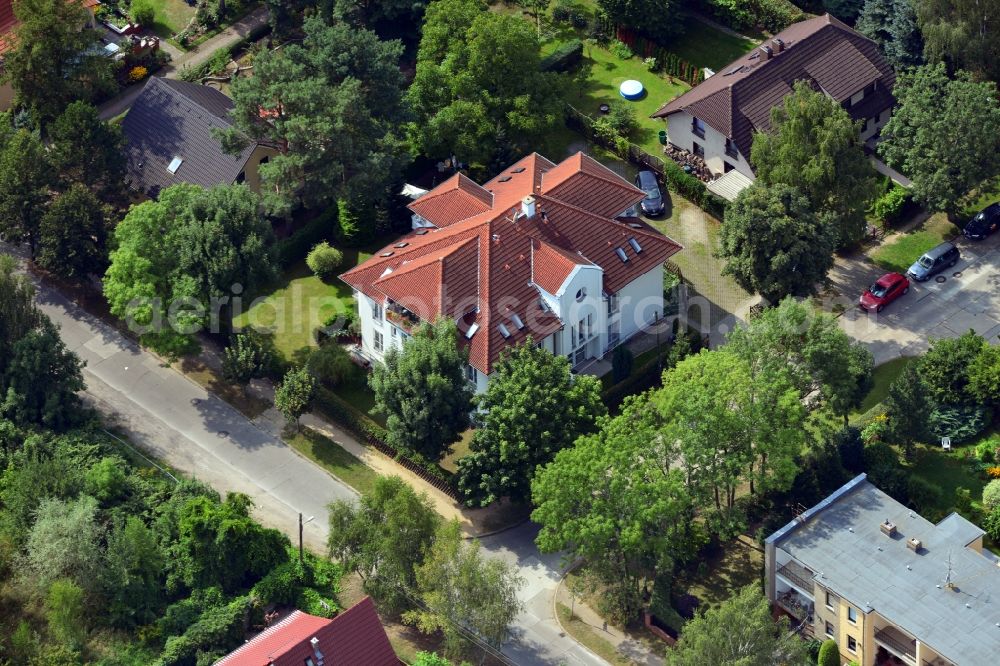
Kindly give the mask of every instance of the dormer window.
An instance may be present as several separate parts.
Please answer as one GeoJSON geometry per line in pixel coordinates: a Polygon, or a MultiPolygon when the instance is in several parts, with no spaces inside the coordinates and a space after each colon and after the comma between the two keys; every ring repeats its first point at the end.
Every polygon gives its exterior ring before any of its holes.
{"type": "Polygon", "coordinates": [[[692,121],[692,127],[691,129],[692,133],[701,138],[705,139],[705,125],[703,121],[693,116],[692,121]]]}
{"type": "Polygon", "coordinates": [[[576,293],[575,298],[577,302],[581,302],[585,299],[587,292],[585,287],[581,287],[576,293]]]}

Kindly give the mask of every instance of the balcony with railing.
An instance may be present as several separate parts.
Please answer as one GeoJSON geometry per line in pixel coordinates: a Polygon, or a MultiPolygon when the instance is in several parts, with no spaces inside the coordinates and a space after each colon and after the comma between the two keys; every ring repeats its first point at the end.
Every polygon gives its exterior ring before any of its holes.
{"type": "Polygon", "coordinates": [[[404,331],[409,333],[421,323],[420,318],[415,314],[401,305],[390,300],[387,306],[385,312],[386,319],[404,331]]]}
{"type": "Polygon", "coordinates": [[[874,633],[874,637],[876,644],[882,647],[888,652],[908,664],[917,665],[916,655],[917,649],[916,640],[911,638],[898,629],[892,626],[887,626],[880,629],[876,629],[874,633]]]}
{"type": "Polygon", "coordinates": [[[807,622],[811,623],[814,610],[814,605],[812,600],[801,594],[791,587],[787,589],[779,592],[776,597],[775,602],[779,607],[800,622],[807,622]]]}
{"type": "Polygon", "coordinates": [[[810,601],[814,601],[812,593],[814,587],[813,580],[815,573],[795,560],[789,560],[787,563],[779,567],[776,574],[791,586],[797,589],[797,591],[807,597],[810,601]]]}

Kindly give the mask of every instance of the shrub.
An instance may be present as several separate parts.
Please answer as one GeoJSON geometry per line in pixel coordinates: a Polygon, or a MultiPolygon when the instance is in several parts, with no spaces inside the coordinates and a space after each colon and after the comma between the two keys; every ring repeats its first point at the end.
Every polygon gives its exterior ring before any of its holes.
{"type": "Polygon", "coordinates": [[[584,30],[590,25],[590,21],[587,15],[581,12],[573,12],[570,17],[570,21],[573,27],[579,30],[584,30]]]}
{"type": "Polygon", "coordinates": [[[144,27],[152,27],[155,21],[155,10],[152,4],[147,0],[133,0],[130,7],[130,14],[133,21],[138,24],[144,27]]]}
{"type": "Polygon", "coordinates": [[[322,241],[314,246],[307,256],[306,261],[307,266],[319,277],[324,280],[334,276],[337,269],[341,266],[343,259],[343,253],[339,250],[333,247],[326,241],[322,241]]]}
{"type": "Polygon", "coordinates": [[[572,5],[564,2],[560,2],[554,6],[552,10],[552,20],[558,23],[569,22],[572,12],[572,5]]]}
{"type": "Polygon", "coordinates": [[[138,82],[144,79],[148,74],[148,69],[142,65],[133,67],[129,70],[128,77],[129,82],[132,83],[138,82]]]}
{"type": "Polygon", "coordinates": [[[990,512],[985,519],[983,527],[994,542],[1000,541],[1000,507],[996,507],[990,512]]]}
{"type": "Polygon", "coordinates": [[[982,462],[987,463],[992,463],[997,462],[997,453],[1000,448],[1000,436],[994,436],[977,444],[975,451],[976,458],[982,462]]]}
{"type": "Polygon", "coordinates": [[[861,437],[861,433],[858,428],[849,426],[838,432],[832,440],[837,449],[841,464],[849,473],[856,474],[864,471],[864,444],[861,437]]]}
{"type": "Polygon", "coordinates": [[[984,488],[983,493],[982,502],[984,510],[988,513],[992,512],[1000,506],[1000,479],[989,481],[984,488]]]}
{"type": "Polygon", "coordinates": [[[540,67],[543,71],[556,72],[565,72],[573,69],[581,62],[583,51],[583,43],[578,39],[573,39],[562,44],[553,52],[541,60],[540,67]]]}
{"type": "Polygon", "coordinates": [[[941,503],[942,495],[941,490],[936,486],[918,476],[911,476],[907,484],[907,492],[911,502],[919,512],[924,513],[937,506],[941,503]]]}
{"type": "Polygon", "coordinates": [[[981,432],[990,424],[990,413],[987,408],[976,405],[950,405],[936,408],[930,414],[928,425],[931,434],[937,438],[950,437],[953,444],[959,444],[969,441],[981,432]]]}
{"type": "Polygon", "coordinates": [[[630,350],[624,345],[619,345],[614,349],[612,359],[612,378],[615,383],[620,382],[629,377],[633,367],[634,357],[630,350]]]}
{"type": "Polygon", "coordinates": [[[340,385],[353,376],[358,369],[351,359],[347,351],[339,345],[334,343],[329,343],[321,347],[310,355],[306,364],[307,370],[318,381],[329,388],[334,388],[340,385]]]}
{"type": "Polygon", "coordinates": [[[609,51],[616,57],[623,60],[628,60],[634,55],[630,47],[624,43],[616,39],[609,47],[609,51]]]}
{"type": "Polygon", "coordinates": [[[835,640],[830,639],[823,642],[820,647],[817,659],[817,666],[840,666],[841,662],[838,645],[835,640]]]}
{"type": "Polygon", "coordinates": [[[1000,479],[1000,466],[991,466],[986,469],[986,475],[992,479],[1000,479]]]}
{"type": "Polygon", "coordinates": [[[275,249],[279,264],[285,269],[303,258],[310,248],[320,241],[328,239],[332,233],[337,220],[338,208],[331,206],[290,236],[275,243],[275,249]]]}
{"type": "Polygon", "coordinates": [[[224,378],[229,381],[244,385],[254,378],[265,376],[271,369],[274,357],[273,342],[269,340],[253,329],[247,329],[234,335],[230,345],[223,350],[222,371],[224,378]]]}
{"type": "Polygon", "coordinates": [[[648,57],[643,60],[644,64],[648,70],[652,72],[656,72],[659,68],[659,64],[657,58],[653,57],[648,57]]]}
{"type": "Polygon", "coordinates": [[[873,202],[869,210],[870,214],[886,226],[892,226],[900,222],[912,205],[912,195],[908,189],[894,183],[892,188],[873,202]]]}

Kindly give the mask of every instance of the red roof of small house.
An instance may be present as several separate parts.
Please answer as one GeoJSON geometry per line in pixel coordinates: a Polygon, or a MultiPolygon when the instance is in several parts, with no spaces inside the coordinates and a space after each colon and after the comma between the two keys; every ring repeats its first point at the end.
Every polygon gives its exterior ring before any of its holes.
{"type": "Polygon", "coordinates": [[[456,175],[410,205],[410,209],[436,225],[409,233],[340,277],[349,285],[380,303],[390,299],[428,322],[441,315],[457,319],[462,343],[468,346],[471,365],[487,375],[506,347],[520,343],[529,336],[538,341],[563,327],[563,321],[541,304],[539,288],[554,294],[578,264],[602,266],[605,292],[612,293],[661,264],[681,247],[636,218],[620,219],[613,217],[645,198],[642,191],[590,157],[579,152],[558,165],[537,154],[528,155],[481,186],[462,175],[456,175]],[[521,214],[523,199],[530,194],[535,200],[536,213],[529,218],[521,214]],[[625,251],[628,261],[622,262],[615,250],[625,251]],[[636,252],[629,239],[636,240],[642,251],[636,252]]]}
{"type": "Polygon", "coordinates": [[[258,635],[217,662],[215,666],[304,666],[308,657],[317,666],[320,662],[317,651],[321,654],[323,666],[400,666],[401,662],[393,650],[371,599],[367,597],[358,604],[330,619],[313,616],[297,610],[284,619],[258,635]]]}

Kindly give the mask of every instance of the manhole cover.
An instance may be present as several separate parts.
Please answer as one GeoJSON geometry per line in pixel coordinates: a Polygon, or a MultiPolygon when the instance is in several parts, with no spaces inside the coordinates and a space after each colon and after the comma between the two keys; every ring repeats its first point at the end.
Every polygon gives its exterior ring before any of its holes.
{"type": "Polygon", "coordinates": [[[219,437],[224,438],[225,438],[229,436],[229,432],[224,430],[221,430],[217,433],[219,437]]]}
{"type": "Polygon", "coordinates": [[[196,406],[200,404],[202,401],[202,399],[194,398],[190,400],[191,404],[196,406]]]}
{"type": "Polygon", "coordinates": [[[962,272],[960,271],[958,271],[953,273],[953,277],[958,278],[962,276],[962,272]]]}
{"type": "Polygon", "coordinates": [[[934,279],[939,283],[943,283],[945,282],[947,278],[944,276],[938,276],[934,279]]]}

